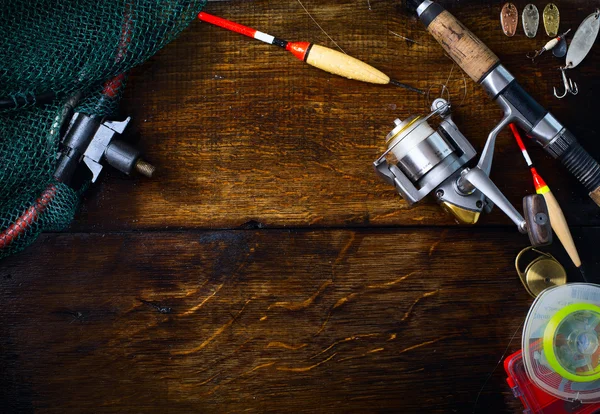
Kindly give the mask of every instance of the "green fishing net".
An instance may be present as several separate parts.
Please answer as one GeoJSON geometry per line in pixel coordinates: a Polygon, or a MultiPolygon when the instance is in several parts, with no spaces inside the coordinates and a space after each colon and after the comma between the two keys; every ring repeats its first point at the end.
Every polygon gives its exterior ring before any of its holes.
{"type": "MultiPolygon", "coordinates": [[[[131,68],[144,62],[177,36],[195,17],[207,0],[89,0],[67,1],[45,0],[3,2],[0,29],[0,105],[0,146],[0,259],[26,247],[43,231],[58,231],[66,228],[72,220],[78,205],[81,189],[76,191],[65,185],[53,181],[60,144],[59,124],[66,102],[74,102],[73,98],[77,97],[75,111],[97,116],[110,115],[116,109],[123,87],[116,88],[107,100],[107,81],[127,72],[131,68]],[[54,96],[46,104],[40,104],[41,96],[54,96]]],[[[121,76],[117,85],[125,82],[121,76]]]]}

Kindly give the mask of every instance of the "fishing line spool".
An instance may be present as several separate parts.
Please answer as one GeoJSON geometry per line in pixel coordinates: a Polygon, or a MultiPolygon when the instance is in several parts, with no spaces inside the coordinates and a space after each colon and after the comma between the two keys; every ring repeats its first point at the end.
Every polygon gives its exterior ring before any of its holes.
{"type": "MultiPolygon", "coordinates": [[[[443,209],[452,214],[460,224],[475,224],[483,211],[490,212],[494,204],[499,206],[517,226],[522,233],[528,233],[533,247],[550,244],[552,236],[546,204],[540,195],[530,195],[524,198],[524,206],[525,218],[517,211],[489,178],[489,172],[477,166],[469,167],[477,154],[474,148],[452,120],[449,102],[439,97],[432,104],[430,114],[423,116],[413,116],[404,120],[396,119],[394,128],[386,137],[387,149],[374,163],[374,167],[379,176],[395,187],[399,194],[411,205],[416,204],[432,192],[443,209]],[[435,130],[431,124],[435,116],[439,116],[441,120],[435,130]]],[[[485,152],[487,158],[493,154],[492,150],[485,152]]]]}
{"type": "Polygon", "coordinates": [[[551,395],[564,400],[588,403],[600,401],[600,287],[592,284],[578,283],[550,288],[541,293],[534,302],[526,318],[522,340],[523,358],[527,374],[534,384],[551,395]]]}

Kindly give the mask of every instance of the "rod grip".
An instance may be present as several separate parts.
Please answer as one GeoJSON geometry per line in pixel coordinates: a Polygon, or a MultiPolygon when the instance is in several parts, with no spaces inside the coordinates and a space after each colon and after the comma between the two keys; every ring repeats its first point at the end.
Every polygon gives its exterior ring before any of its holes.
{"type": "Polygon", "coordinates": [[[544,146],[544,149],[555,158],[559,160],[578,181],[583,184],[588,191],[590,197],[600,208],[600,165],[578,142],[575,136],[568,129],[563,129],[549,144],[544,146]]]}
{"type": "Polygon", "coordinates": [[[436,39],[455,62],[460,66],[469,77],[479,83],[499,62],[499,58],[478,38],[448,11],[434,3],[421,14],[421,20],[427,25],[427,29],[432,36],[436,39]]]}
{"type": "Polygon", "coordinates": [[[600,165],[579,143],[575,142],[561,155],[559,159],[565,166],[586,188],[589,192],[590,197],[600,208],[600,165]]]}

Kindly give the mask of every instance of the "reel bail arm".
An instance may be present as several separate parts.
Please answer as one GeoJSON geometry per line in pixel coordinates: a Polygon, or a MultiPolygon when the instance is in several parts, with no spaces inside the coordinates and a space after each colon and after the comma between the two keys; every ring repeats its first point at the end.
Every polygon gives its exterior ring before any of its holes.
{"type": "Polygon", "coordinates": [[[476,224],[482,211],[490,211],[494,203],[516,224],[520,232],[528,233],[533,246],[542,246],[550,243],[552,234],[545,202],[539,195],[526,196],[524,203],[525,218],[516,210],[489,177],[496,138],[500,131],[520,115],[507,100],[505,104],[505,117],[490,133],[478,165],[470,169],[468,165],[476,156],[476,151],[452,121],[449,103],[439,97],[433,102],[430,114],[424,117],[412,117],[402,121],[397,119],[396,126],[387,137],[388,148],[374,163],[375,170],[385,181],[395,186],[400,195],[411,205],[419,201],[432,192],[443,208],[452,214],[460,222],[466,224],[476,224]],[[438,115],[443,119],[436,131],[427,123],[434,115],[438,115]]]}
{"type": "MultiPolygon", "coordinates": [[[[515,121],[530,125],[526,118],[503,96],[498,96],[498,102],[504,110],[504,118],[493,128],[488,137],[480,159],[476,167],[464,170],[459,180],[465,180],[471,184],[497,205],[517,226],[520,232],[529,235],[532,246],[538,247],[550,244],[552,240],[552,234],[547,207],[544,198],[537,194],[524,197],[523,202],[525,219],[515,208],[493,182],[489,177],[493,159],[496,139],[499,133],[510,124],[515,121]]],[[[459,188],[465,184],[458,183],[459,188]]]]}

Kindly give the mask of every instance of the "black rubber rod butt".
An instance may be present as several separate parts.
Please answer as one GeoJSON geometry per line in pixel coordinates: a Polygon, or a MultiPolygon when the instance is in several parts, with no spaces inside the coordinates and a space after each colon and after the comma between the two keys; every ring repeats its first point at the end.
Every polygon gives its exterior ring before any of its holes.
{"type": "Polygon", "coordinates": [[[596,160],[590,156],[590,155],[579,143],[575,142],[558,158],[566,167],[586,188],[589,192],[590,197],[600,208],[600,166],[596,160]]]}

